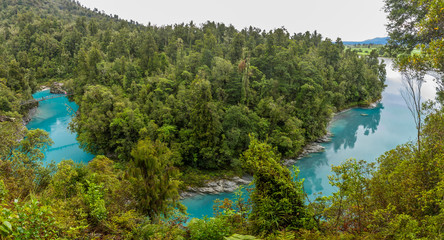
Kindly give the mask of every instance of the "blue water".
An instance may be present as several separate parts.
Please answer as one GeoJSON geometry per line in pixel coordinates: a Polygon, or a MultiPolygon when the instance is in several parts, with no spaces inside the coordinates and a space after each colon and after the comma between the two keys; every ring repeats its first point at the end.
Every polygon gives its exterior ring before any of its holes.
{"type": "MultiPolygon", "coordinates": [[[[75,133],[71,133],[68,127],[75,111],[77,111],[78,107],[76,103],[68,101],[67,97],[61,97],[42,101],[40,102],[36,112],[27,126],[28,129],[35,129],[39,128],[48,132],[50,137],[54,143],[45,153],[44,163],[49,163],[53,161],[57,163],[65,159],[71,159],[77,162],[81,162],[86,163],[93,159],[94,155],[85,152],[79,147],[79,143],[77,142],[75,133]]],[[[47,96],[52,95],[48,90],[46,90],[32,94],[35,99],[47,96]]]]}
{"type": "MultiPolygon", "coordinates": [[[[300,169],[299,178],[304,180],[304,189],[310,199],[313,199],[315,193],[320,193],[327,196],[332,194],[336,190],[329,184],[328,175],[332,175],[331,166],[340,164],[345,160],[349,158],[363,159],[369,162],[373,162],[382,154],[400,144],[415,140],[416,134],[416,129],[413,120],[407,107],[399,92],[402,87],[402,82],[400,73],[392,70],[392,61],[385,59],[387,66],[387,87],[383,93],[383,98],[376,108],[372,109],[366,109],[358,108],[349,110],[336,115],[329,127],[329,131],[334,135],[331,142],[321,144],[326,148],[324,152],[312,154],[296,162],[296,166],[300,169]]],[[[213,201],[218,198],[225,198],[234,199],[234,193],[224,193],[216,195],[203,195],[185,199],[181,202],[187,207],[191,218],[193,217],[212,216],[213,212],[213,201]]],[[[423,86],[423,99],[433,99],[435,95],[435,85],[432,80],[426,78],[429,82],[423,86]]]]}

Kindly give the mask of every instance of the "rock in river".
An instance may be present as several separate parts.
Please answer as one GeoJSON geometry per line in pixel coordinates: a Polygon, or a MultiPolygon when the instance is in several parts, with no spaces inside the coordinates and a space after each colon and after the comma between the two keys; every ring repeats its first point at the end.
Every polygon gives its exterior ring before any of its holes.
{"type": "Polygon", "coordinates": [[[252,181],[252,177],[250,176],[245,176],[241,178],[236,176],[230,179],[221,179],[209,181],[202,187],[188,187],[187,191],[180,193],[181,199],[186,198],[194,196],[200,194],[216,194],[226,192],[232,192],[236,190],[240,185],[244,185],[248,184],[252,181]]]}

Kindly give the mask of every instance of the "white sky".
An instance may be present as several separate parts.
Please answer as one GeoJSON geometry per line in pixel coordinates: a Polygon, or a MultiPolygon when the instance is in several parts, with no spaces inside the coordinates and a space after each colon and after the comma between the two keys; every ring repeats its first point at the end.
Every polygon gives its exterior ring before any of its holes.
{"type": "Polygon", "coordinates": [[[198,25],[208,20],[227,24],[233,24],[238,30],[251,25],[262,29],[269,30],[284,26],[290,34],[316,30],[324,36],[334,40],[339,36],[344,41],[360,41],[378,37],[383,37],[387,35],[385,28],[386,16],[382,9],[384,0],[273,0],[269,1],[257,0],[220,0],[216,1],[206,0],[87,0],[78,0],[81,4],[91,9],[96,8],[100,11],[104,11],[108,14],[117,14],[120,18],[136,21],[143,24],[151,23],[158,26],[183,22],[188,23],[192,20],[198,25]]]}

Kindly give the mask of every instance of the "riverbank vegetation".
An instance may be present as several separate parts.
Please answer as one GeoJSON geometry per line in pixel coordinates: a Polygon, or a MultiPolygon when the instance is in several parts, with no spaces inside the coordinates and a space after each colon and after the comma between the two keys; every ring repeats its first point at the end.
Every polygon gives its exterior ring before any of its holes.
{"type": "MultiPolygon", "coordinates": [[[[323,135],[332,112],[354,105],[373,102],[381,97],[385,78],[385,65],[378,60],[378,53],[374,50],[366,57],[345,49],[340,39],[333,42],[317,33],[289,34],[283,27],[268,32],[252,27],[238,31],[232,25],[210,22],[197,26],[193,23],[164,26],[143,25],[83,8],[77,3],[65,0],[31,1],[2,0],[0,15],[0,92],[0,132],[0,236],[5,239],[224,239],[243,239],[266,238],[270,239],[393,238],[442,238],[443,221],[442,170],[442,110],[438,105],[429,108],[430,114],[422,131],[421,152],[416,152],[414,144],[406,144],[380,157],[378,167],[361,161],[350,160],[335,168],[331,181],[339,190],[333,196],[320,198],[308,206],[304,203],[302,184],[281,164],[282,158],[296,157],[305,144],[323,135]],[[71,125],[82,147],[97,156],[85,166],[68,160],[55,164],[42,164],[43,151],[52,142],[44,131],[23,129],[20,117],[27,111],[19,103],[29,98],[41,82],[62,81],[80,107],[71,125]],[[256,185],[249,202],[240,194],[236,201],[221,201],[216,208],[214,218],[193,220],[185,228],[186,212],[178,200],[178,190],[183,179],[200,171],[232,171],[252,173],[256,185]]],[[[426,1],[427,10],[418,21],[419,26],[443,22],[439,14],[440,1],[426,1]]],[[[436,59],[443,54],[434,48],[424,48],[430,68],[443,70],[436,59]]],[[[431,27],[425,36],[442,36],[431,27]]],[[[440,44],[439,38],[433,38],[430,44],[440,44]]],[[[391,0],[387,0],[388,11],[392,11],[391,0]]]]}

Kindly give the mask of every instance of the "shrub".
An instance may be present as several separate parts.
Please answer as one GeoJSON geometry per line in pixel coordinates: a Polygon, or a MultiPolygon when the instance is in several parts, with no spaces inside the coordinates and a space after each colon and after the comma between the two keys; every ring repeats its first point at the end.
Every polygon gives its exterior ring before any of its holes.
{"type": "Polygon", "coordinates": [[[226,218],[222,217],[211,218],[195,219],[197,218],[192,219],[189,224],[189,228],[190,238],[194,240],[222,240],[226,237],[232,235],[232,229],[226,218]]]}
{"type": "Polygon", "coordinates": [[[29,239],[57,239],[58,232],[59,232],[50,206],[41,205],[39,201],[32,196],[30,202],[23,203],[16,200],[12,206],[3,205],[0,214],[0,236],[7,237],[8,235],[12,239],[20,239],[24,240],[29,239]]]}

